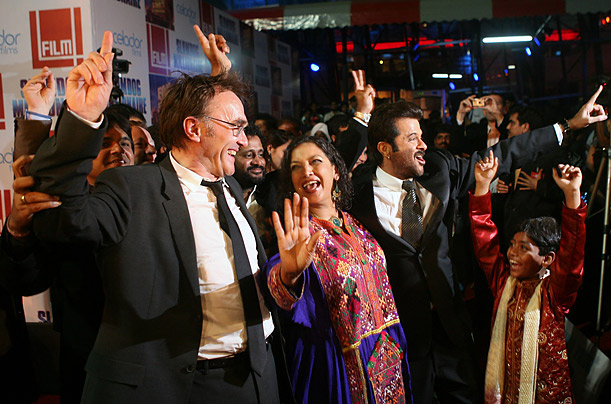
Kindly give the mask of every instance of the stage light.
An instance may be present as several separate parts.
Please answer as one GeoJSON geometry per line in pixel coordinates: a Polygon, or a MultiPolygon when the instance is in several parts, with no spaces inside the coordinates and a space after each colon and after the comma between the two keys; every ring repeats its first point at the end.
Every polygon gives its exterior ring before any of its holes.
{"type": "Polygon", "coordinates": [[[447,79],[449,77],[448,74],[444,73],[433,73],[432,76],[432,78],[441,79],[447,79]]]}
{"type": "Polygon", "coordinates": [[[318,72],[320,70],[320,66],[315,63],[311,63],[310,68],[312,72],[318,72]]]}
{"type": "Polygon", "coordinates": [[[473,77],[474,81],[478,82],[479,80],[479,75],[477,73],[473,73],[473,77]]]}
{"type": "Polygon", "coordinates": [[[508,65],[507,68],[509,70],[515,70],[516,68],[516,66],[512,64],[510,65],[508,65]]]}
{"type": "Polygon", "coordinates": [[[454,83],[452,82],[450,82],[449,85],[450,90],[455,90],[456,87],[454,83]]]}
{"type": "Polygon", "coordinates": [[[538,46],[542,45],[541,44],[538,38],[536,36],[534,39],[533,37],[533,42],[538,46]]]}
{"type": "Polygon", "coordinates": [[[508,75],[509,71],[508,69],[504,69],[504,74],[507,75],[508,75]]]}
{"type": "Polygon", "coordinates": [[[487,37],[483,38],[482,42],[485,43],[498,43],[521,42],[527,42],[532,41],[533,37],[529,35],[522,35],[520,36],[511,36],[491,37],[487,37]]]}
{"type": "Polygon", "coordinates": [[[449,78],[452,79],[462,79],[462,74],[449,74],[449,78]]]}
{"type": "Polygon", "coordinates": [[[420,58],[420,54],[417,54],[414,58],[414,62],[415,62],[420,58]]]}
{"type": "Polygon", "coordinates": [[[525,47],[525,53],[529,56],[533,55],[532,54],[532,49],[531,51],[530,47],[525,47]]]}
{"type": "Polygon", "coordinates": [[[380,65],[383,65],[384,63],[383,59],[382,61],[381,59],[379,62],[380,65]]]}

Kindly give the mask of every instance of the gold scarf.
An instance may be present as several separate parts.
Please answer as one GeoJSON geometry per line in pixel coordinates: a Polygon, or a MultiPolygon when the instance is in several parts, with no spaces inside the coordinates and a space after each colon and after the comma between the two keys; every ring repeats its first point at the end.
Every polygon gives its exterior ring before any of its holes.
{"type": "MultiPolygon", "coordinates": [[[[498,404],[502,402],[505,371],[505,350],[507,309],[508,303],[514,293],[516,278],[509,276],[504,287],[497,311],[492,332],[487,364],[485,380],[485,403],[490,404],[498,404]]],[[[541,290],[542,281],[537,286],[527,305],[524,317],[524,326],[522,346],[519,397],[519,404],[530,404],[535,402],[536,382],[536,374],[538,366],[538,333],[540,322],[541,290]]],[[[545,270],[542,275],[542,279],[548,275],[550,271],[545,270]]]]}

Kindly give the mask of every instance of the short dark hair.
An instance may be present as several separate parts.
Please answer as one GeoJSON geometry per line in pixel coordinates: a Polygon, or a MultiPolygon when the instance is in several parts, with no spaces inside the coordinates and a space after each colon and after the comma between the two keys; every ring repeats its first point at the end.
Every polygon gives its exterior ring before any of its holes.
{"type": "Polygon", "coordinates": [[[414,103],[401,100],[397,102],[384,104],[378,107],[374,110],[368,125],[368,149],[377,165],[383,161],[383,157],[377,148],[378,142],[386,142],[392,145],[394,150],[396,146],[395,139],[399,134],[396,121],[401,118],[410,118],[418,120],[422,119],[423,113],[422,109],[414,103]]]}
{"type": "Polygon", "coordinates": [[[551,252],[557,252],[560,245],[561,232],[557,220],[551,217],[540,217],[523,220],[514,233],[524,232],[533,242],[539,249],[539,255],[543,256],[551,252]]]}
{"type": "Polygon", "coordinates": [[[262,145],[265,145],[265,138],[262,134],[260,130],[257,126],[253,124],[249,124],[245,129],[244,131],[246,136],[249,137],[258,137],[262,145]]]}
{"type": "Polygon", "coordinates": [[[329,135],[337,137],[340,133],[340,127],[346,127],[350,124],[350,120],[352,119],[349,115],[343,114],[339,114],[334,116],[326,122],[327,128],[328,126],[329,135]]]}
{"type": "MultiPolygon", "coordinates": [[[[144,124],[145,129],[146,127],[146,120],[143,114],[139,111],[133,107],[127,104],[121,103],[116,103],[111,105],[106,109],[112,110],[125,115],[130,123],[131,125],[132,121],[129,119],[134,116],[141,120],[144,124]]],[[[142,126],[141,124],[137,126],[142,126]]]]}
{"type": "Polygon", "coordinates": [[[132,143],[132,149],[133,147],[133,141],[131,133],[131,126],[129,122],[128,116],[127,116],[116,108],[110,108],[113,106],[108,106],[104,112],[105,117],[108,121],[108,130],[115,126],[125,132],[129,137],[132,143]]]}
{"type": "Polygon", "coordinates": [[[278,128],[282,125],[288,125],[293,127],[295,131],[296,132],[292,132],[294,137],[295,136],[299,136],[301,133],[301,125],[300,121],[295,118],[291,117],[283,117],[278,123],[278,128]]]}
{"type": "Polygon", "coordinates": [[[539,112],[535,109],[531,107],[523,106],[519,106],[513,110],[512,114],[517,112],[517,118],[520,124],[528,123],[531,131],[543,127],[544,122],[543,118],[539,112]]]}
{"type": "Polygon", "coordinates": [[[190,116],[197,118],[207,114],[209,104],[213,97],[222,92],[230,91],[236,94],[245,105],[250,91],[246,84],[240,80],[235,73],[227,72],[216,76],[211,76],[204,74],[192,76],[183,73],[181,77],[171,84],[161,102],[159,118],[160,133],[163,142],[168,148],[183,147],[186,143],[186,137],[183,127],[184,120],[190,116]]]}
{"type": "Polygon", "coordinates": [[[271,115],[266,113],[260,113],[255,116],[255,117],[254,121],[261,120],[263,120],[268,130],[273,130],[277,129],[278,123],[277,119],[271,115]]]}
{"type": "Polygon", "coordinates": [[[271,157],[268,152],[267,148],[270,144],[274,149],[290,141],[294,138],[294,135],[288,131],[276,129],[271,131],[268,135],[263,143],[264,147],[264,154],[266,161],[270,165],[271,157]]]}
{"type": "Polygon", "coordinates": [[[351,206],[353,191],[352,184],[344,161],[334,146],[327,140],[319,137],[311,136],[301,136],[293,140],[287,149],[283,157],[280,175],[280,193],[279,191],[280,202],[278,206],[282,206],[282,200],[292,194],[295,190],[291,178],[291,173],[290,168],[292,152],[300,145],[306,143],[312,143],[321,149],[330,161],[336,168],[338,172],[339,178],[336,183],[341,193],[339,199],[335,201],[337,209],[342,210],[348,210],[351,206]]]}

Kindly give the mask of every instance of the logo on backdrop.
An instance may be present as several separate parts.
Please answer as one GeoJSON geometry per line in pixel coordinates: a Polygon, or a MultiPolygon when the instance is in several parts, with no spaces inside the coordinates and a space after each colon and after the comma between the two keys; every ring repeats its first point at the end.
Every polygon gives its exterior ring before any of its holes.
{"type": "Polygon", "coordinates": [[[191,24],[195,24],[197,15],[196,11],[186,5],[178,3],[176,6],[176,10],[177,14],[182,15],[188,19],[191,24]]]}
{"type": "Polygon", "coordinates": [[[0,72],[0,130],[5,130],[6,128],[5,116],[4,107],[4,95],[3,90],[2,75],[0,72]]]}
{"type": "Polygon", "coordinates": [[[19,43],[23,41],[20,39],[21,33],[8,32],[3,28],[0,34],[0,55],[11,55],[19,53],[19,43]]]}
{"type": "Polygon", "coordinates": [[[39,69],[45,66],[54,67],[74,67],[83,61],[83,46],[81,16],[81,7],[49,10],[29,11],[32,52],[32,64],[34,69],[39,69]]]}
{"type": "Polygon", "coordinates": [[[138,110],[140,113],[145,114],[147,113],[147,109],[146,98],[142,96],[141,82],[140,79],[129,78],[124,76],[120,78],[119,85],[124,94],[124,95],[121,99],[121,103],[127,104],[138,110]]]}
{"type": "Polygon", "coordinates": [[[169,75],[170,66],[169,35],[168,30],[151,24],[147,23],[147,33],[149,56],[149,67],[150,73],[165,75],[169,75]]]}
{"type": "MultiPolygon", "coordinates": [[[[130,48],[133,56],[142,57],[142,45],[143,39],[136,36],[133,32],[131,34],[125,33],[123,29],[121,32],[113,32],[113,36],[114,46],[115,46],[125,51],[125,48],[130,48]]],[[[124,53],[124,57],[129,56],[124,53]]]]}
{"type": "Polygon", "coordinates": [[[140,0],[116,0],[119,2],[133,7],[139,9],[141,8],[140,4],[140,0]]]}

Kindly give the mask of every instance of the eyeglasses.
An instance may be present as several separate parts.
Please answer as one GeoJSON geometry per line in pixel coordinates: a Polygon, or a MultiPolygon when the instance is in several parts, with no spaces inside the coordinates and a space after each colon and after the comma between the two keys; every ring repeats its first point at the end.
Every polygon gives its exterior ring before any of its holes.
{"type": "Polygon", "coordinates": [[[228,125],[233,132],[233,136],[235,137],[239,137],[242,133],[244,133],[246,126],[242,126],[226,121],[216,118],[210,116],[202,115],[201,118],[205,118],[210,119],[214,121],[228,125]]]}

